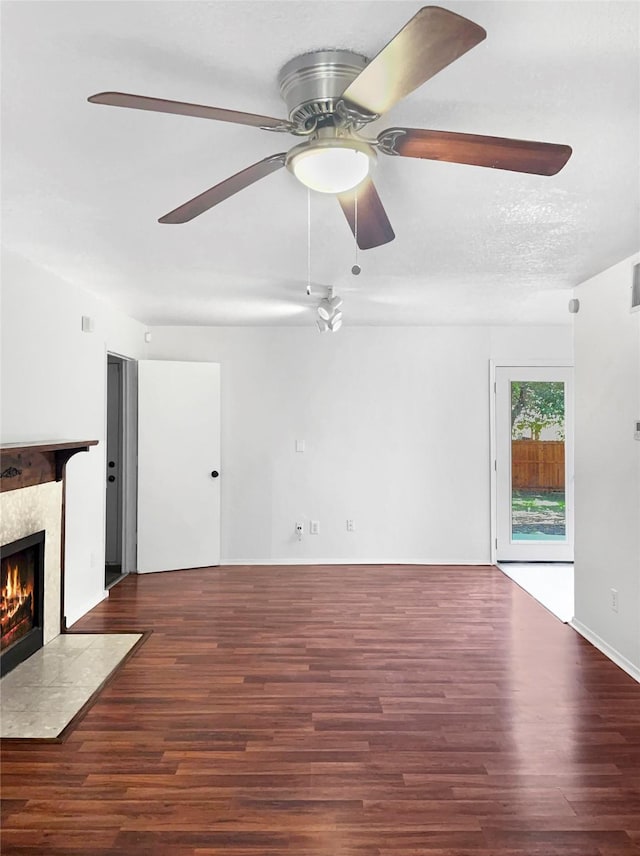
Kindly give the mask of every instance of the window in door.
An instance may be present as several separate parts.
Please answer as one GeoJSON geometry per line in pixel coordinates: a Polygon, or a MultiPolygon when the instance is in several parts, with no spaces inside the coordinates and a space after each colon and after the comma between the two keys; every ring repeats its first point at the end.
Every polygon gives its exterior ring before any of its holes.
{"type": "Polygon", "coordinates": [[[573,561],[572,381],[572,369],[567,367],[534,367],[500,366],[495,371],[496,527],[495,549],[497,561],[573,561]]]}
{"type": "Polygon", "coordinates": [[[531,381],[511,380],[511,457],[512,479],[511,506],[511,536],[513,541],[567,541],[565,477],[565,385],[563,381],[531,381]]]}

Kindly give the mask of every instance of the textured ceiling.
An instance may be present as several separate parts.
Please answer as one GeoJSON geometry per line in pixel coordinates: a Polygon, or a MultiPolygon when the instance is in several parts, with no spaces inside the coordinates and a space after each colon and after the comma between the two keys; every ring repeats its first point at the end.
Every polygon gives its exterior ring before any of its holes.
{"type": "MultiPolygon", "coordinates": [[[[372,57],[420,7],[411,2],[197,2],[55,2],[4,2],[2,6],[2,163],[3,245],[64,279],[98,293],[147,324],[312,324],[314,301],[307,298],[307,191],[283,169],[184,225],[160,225],[158,217],[253,162],[296,144],[295,137],[207,120],[92,105],[85,99],[96,91],[115,90],[285,117],[277,85],[277,72],[293,55],[324,47],[346,47],[372,57]]],[[[562,172],[552,178],[403,158],[380,158],[374,178],[397,237],[391,244],[359,253],[362,275],[351,276],[355,243],[335,199],[317,193],[311,196],[311,276],[315,282],[335,285],[345,299],[345,324],[567,322],[567,290],[639,248],[640,140],[639,4],[635,2],[512,2],[442,2],[487,29],[487,39],[394,107],[374,128],[402,125],[570,144],[574,154],[562,172]]]]}

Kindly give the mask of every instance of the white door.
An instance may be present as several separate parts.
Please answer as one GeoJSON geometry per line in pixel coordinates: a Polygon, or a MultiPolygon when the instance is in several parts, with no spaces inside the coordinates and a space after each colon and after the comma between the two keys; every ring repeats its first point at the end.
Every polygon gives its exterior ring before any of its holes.
{"type": "Polygon", "coordinates": [[[220,445],[219,430],[220,366],[214,363],[158,361],[139,361],[138,368],[138,569],[140,573],[219,565],[220,555],[220,445]]]}
{"type": "Polygon", "coordinates": [[[573,561],[573,369],[566,367],[495,367],[496,497],[496,561],[573,561]]]}

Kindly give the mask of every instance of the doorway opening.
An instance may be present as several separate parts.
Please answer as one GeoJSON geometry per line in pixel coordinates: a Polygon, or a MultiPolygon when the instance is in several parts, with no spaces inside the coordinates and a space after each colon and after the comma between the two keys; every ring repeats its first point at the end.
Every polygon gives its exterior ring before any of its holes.
{"type": "Polygon", "coordinates": [[[106,488],[105,543],[105,588],[110,588],[131,572],[136,572],[136,548],[137,440],[137,363],[115,354],[107,354],[106,488]]]}
{"type": "Polygon", "coordinates": [[[492,560],[502,571],[564,622],[573,618],[573,413],[572,372],[571,366],[546,364],[501,366],[492,364],[491,381],[492,388],[491,407],[493,465],[492,470],[492,560]]]}

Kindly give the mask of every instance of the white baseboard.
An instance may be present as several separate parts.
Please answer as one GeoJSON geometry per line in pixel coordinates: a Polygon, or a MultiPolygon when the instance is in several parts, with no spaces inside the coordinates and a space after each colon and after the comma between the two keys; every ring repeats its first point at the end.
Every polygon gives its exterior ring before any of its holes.
{"type": "Polygon", "coordinates": [[[225,559],[220,562],[220,566],[275,566],[279,565],[296,566],[345,565],[375,565],[379,566],[416,565],[432,566],[443,565],[466,566],[473,567],[491,565],[490,560],[481,560],[473,561],[458,559],[437,559],[429,558],[411,559],[403,558],[399,559],[361,558],[289,558],[265,559],[225,559]]]}
{"type": "Polygon", "coordinates": [[[571,627],[575,630],[589,642],[628,674],[635,680],[640,683],[640,669],[586,626],[574,617],[569,623],[571,627]]]}

